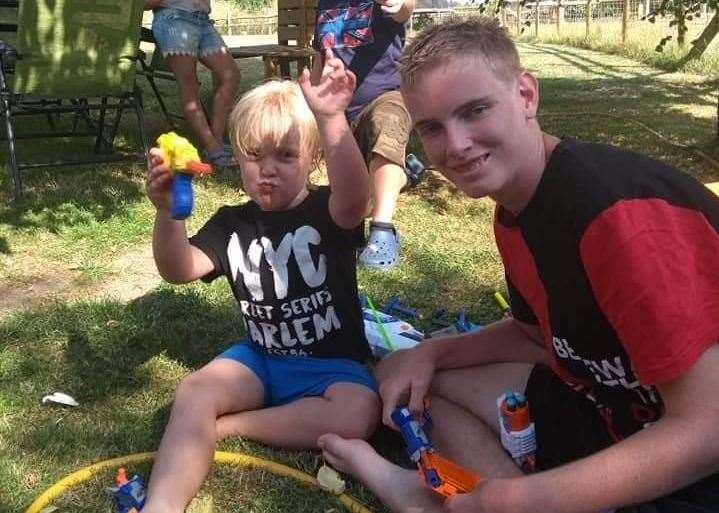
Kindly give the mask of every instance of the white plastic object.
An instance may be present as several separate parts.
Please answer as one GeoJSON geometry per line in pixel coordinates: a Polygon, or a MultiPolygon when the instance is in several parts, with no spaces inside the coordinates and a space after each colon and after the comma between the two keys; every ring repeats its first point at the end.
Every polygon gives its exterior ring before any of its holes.
{"type": "Polygon", "coordinates": [[[345,489],[345,482],[335,470],[325,464],[323,464],[319,469],[317,475],[317,480],[320,488],[327,491],[338,495],[343,493],[345,489]]]}
{"type": "Polygon", "coordinates": [[[45,395],[42,399],[41,403],[45,404],[49,402],[71,406],[79,406],[79,403],[71,396],[61,392],[54,392],[53,394],[45,395]]]}

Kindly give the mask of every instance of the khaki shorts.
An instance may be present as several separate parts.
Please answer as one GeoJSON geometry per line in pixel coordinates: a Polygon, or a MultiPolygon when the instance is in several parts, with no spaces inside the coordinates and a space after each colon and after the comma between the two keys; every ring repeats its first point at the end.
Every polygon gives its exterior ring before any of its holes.
{"type": "Polygon", "coordinates": [[[405,164],[405,151],[411,131],[411,121],[399,91],[391,91],[382,94],[367,105],[353,123],[353,131],[359,147],[368,164],[374,154],[378,154],[392,163],[404,168],[405,164]]]}

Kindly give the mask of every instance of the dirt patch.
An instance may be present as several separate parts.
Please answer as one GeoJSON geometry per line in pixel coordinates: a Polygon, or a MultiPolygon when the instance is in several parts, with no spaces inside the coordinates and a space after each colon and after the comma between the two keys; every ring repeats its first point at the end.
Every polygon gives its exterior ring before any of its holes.
{"type": "Polygon", "coordinates": [[[93,289],[91,296],[106,296],[125,302],[132,300],[145,294],[150,290],[156,287],[162,280],[157,271],[152,255],[152,249],[150,245],[143,245],[119,256],[111,265],[112,273],[112,278],[93,289]]]}
{"type": "Polygon", "coordinates": [[[143,245],[120,255],[110,265],[110,272],[102,282],[83,283],[78,273],[68,269],[59,269],[49,270],[45,268],[35,274],[23,277],[21,284],[5,285],[0,284],[0,319],[21,309],[34,307],[46,302],[59,300],[66,301],[77,299],[89,299],[97,297],[106,297],[127,302],[143,295],[161,283],[162,279],[157,272],[152,255],[152,248],[148,245],[143,245]]]}

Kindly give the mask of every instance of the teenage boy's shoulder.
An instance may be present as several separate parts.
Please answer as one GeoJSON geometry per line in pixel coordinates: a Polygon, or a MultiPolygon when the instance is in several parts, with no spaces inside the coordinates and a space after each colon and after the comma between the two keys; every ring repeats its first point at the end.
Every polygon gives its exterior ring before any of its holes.
{"type": "Polygon", "coordinates": [[[560,143],[551,156],[540,185],[553,192],[554,199],[557,203],[574,205],[577,214],[593,217],[598,213],[620,202],[658,201],[670,206],[700,210],[711,216],[719,216],[719,203],[714,195],[693,177],[663,162],[639,153],[609,145],[579,141],[575,139],[565,138],[560,143]]]}

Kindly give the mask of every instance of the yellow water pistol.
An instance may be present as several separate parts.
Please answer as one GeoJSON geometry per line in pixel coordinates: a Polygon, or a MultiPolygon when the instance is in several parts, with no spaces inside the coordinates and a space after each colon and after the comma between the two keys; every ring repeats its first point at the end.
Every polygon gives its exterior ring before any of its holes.
{"type": "Polygon", "coordinates": [[[160,136],[157,140],[162,156],[163,161],[171,170],[173,174],[171,215],[174,219],[181,220],[189,217],[193,208],[193,199],[192,178],[194,174],[204,175],[212,173],[212,167],[208,164],[202,162],[196,148],[185,138],[180,136],[174,132],[168,132],[160,136]]]}

